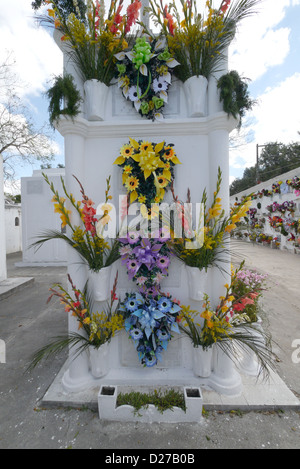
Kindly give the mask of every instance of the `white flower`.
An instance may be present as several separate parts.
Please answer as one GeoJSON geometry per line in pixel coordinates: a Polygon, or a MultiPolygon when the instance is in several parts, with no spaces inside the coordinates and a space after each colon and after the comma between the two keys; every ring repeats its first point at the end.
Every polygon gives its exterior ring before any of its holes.
{"type": "Polygon", "coordinates": [[[128,95],[129,99],[134,102],[139,100],[139,96],[141,96],[141,90],[139,86],[137,90],[137,88],[136,86],[132,86],[129,88],[128,95]]]}
{"type": "Polygon", "coordinates": [[[162,91],[166,91],[168,87],[168,83],[167,82],[164,78],[165,77],[159,77],[158,79],[154,79],[153,82],[153,89],[155,92],[156,93],[162,91]]]}

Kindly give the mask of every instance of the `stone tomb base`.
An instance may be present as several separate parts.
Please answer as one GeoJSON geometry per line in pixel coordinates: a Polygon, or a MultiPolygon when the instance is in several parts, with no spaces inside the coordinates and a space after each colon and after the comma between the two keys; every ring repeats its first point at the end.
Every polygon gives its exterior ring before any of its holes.
{"type": "MultiPolygon", "coordinates": [[[[158,387],[165,386],[174,388],[178,387],[192,389],[200,389],[201,397],[195,405],[201,405],[206,410],[218,410],[227,411],[237,409],[245,411],[255,410],[300,409],[300,402],[277,374],[270,370],[270,378],[266,381],[261,378],[240,373],[241,381],[239,392],[229,395],[218,392],[211,387],[213,376],[205,379],[197,378],[191,370],[177,370],[167,369],[155,370],[143,369],[111,370],[104,378],[96,380],[91,377],[90,382],[86,384],[85,389],[77,392],[68,392],[62,384],[69,364],[66,362],[42,399],[41,405],[48,407],[54,407],[63,406],[76,408],[81,407],[86,407],[96,411],[100,411],[98,404],[100,391],[104,387],[125,387],[133,391],[138,390],[141,385],[146,389],[150,389],[154,385],[158,387]],[[154,384],[153,380],[153,371],[157,377],[154,384]]],[[[105,420],[116,420],[115,408],[111,406],[112,398],[110,404],[111,414],[105,413],[105,420]]],[[[121,420],[139,421],[139,417],[131,411],[126,417],[122,416],[121,420]]],[[[149,421],[150,417],[145,415],[143,421],[149,421]]],[[[177,421],[182,422],[182,414],[177,421]]],[[[196,420],[191,418],[191,422],[196,420]]]]}

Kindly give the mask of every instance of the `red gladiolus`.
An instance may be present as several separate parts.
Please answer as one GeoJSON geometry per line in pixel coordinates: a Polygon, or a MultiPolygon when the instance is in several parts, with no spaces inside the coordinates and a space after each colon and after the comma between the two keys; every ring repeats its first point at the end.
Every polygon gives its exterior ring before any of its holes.
{"type": "Polygon", "coordinates": [[[125,29],[125,33],[128,33],[130,30],[133,24],[135,24],[139,16],[139,12],[142,5],[140,0],[134,0],[134,2],[129,5],[127,9],[127,23],[125,29]]]}
{"type": "Polygon", "coordinates": [[[229,7],[231,0],[223,0],[223,1],[221,5],[220,10],[221,10],[224,15],[229,7]]]}
{"type": "Polygon", "coordinates": [[[164,16],[168,21],[168,25],[169,31],[172,36],[174,35],[175,27],[176,27],[173,16],[167,11],[167,5],[165,5],[164,12],[164,16]]]}

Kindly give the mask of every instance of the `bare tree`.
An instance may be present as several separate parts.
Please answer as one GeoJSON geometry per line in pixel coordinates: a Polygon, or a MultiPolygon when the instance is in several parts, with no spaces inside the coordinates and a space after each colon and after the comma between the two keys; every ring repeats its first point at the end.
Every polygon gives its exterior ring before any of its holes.
{"type": "Polygon", "coordinates": [[[15,168],[19,165],[32,164],[39,160],[42,163],[47,163],[54,158],[54,145],[50,137],[50,131],[49,126],[45,125],[40,128],[36,129],[28,108],[19,97],[17,89],[20,85],[18,78],[13,71],[14,62],[10,53],[4,62],[0,66],[0,153],[3,157],[4,179],[13,179],[15,174],[15,168]]]}

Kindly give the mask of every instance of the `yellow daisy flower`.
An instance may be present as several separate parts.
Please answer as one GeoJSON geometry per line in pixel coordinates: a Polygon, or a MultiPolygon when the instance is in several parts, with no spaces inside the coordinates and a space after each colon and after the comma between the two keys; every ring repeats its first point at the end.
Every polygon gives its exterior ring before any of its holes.
{"type": "Polygon", "coordinates": [[[140,152],[145,153],[154,152],[154,150],[151,142],[145,141],[141,143],[139,150],[140,152]]]}
{"type": "Polygon", "coordinates": [[[130,144],[126,144],[122,146],[120,150],[120,156],[115,160],[113,164],[122,165],[127,159],[133,155],[134,149],[130,144]]]}
{"type": "Polygon", "coordinates": [[[139,185],[139,181],[137,177],[132,176],[128,178],[125,184],[126,187],[129,192],[131,192],[135,190],[138,186],[139,185]]]}
{"type": "Polygon", "coordinates": [[[131,167],[133,166],[128,165],[124,166],[123,171],[123,172],[128,175],[131,174],[133,168],[131,167]]]}
{"type": "Polygon", "coordinates": [[[169,183],[169,182],[166,177],[159,175],[161,176],[157,176],[157,182],[159,187],[161,188],[165,188],[169,183]]]}
{"type": "Polygon", "coordinates": [[[129,158],[132,154],[134,150],[134,149],[130,144],[126,144],[122,146],[120,150],[120,155],[126,158],[129,158]]]}
{"type": "Polygon", "coordinates": [[[142,195],[140,197],[139,195],[138,201],[139,203],[144,204],[145,204],[146,200],[146,196],[142,195]]]}
{"type": "Polygon", "coordinates": [[[166,148],[165,146],[165,152],[163,156],[162,156],[165,160],[170,161],[174,164],[181,164],[181,163],[177,157],[174,150],[171,146],[167,146],[166,148]]]}

